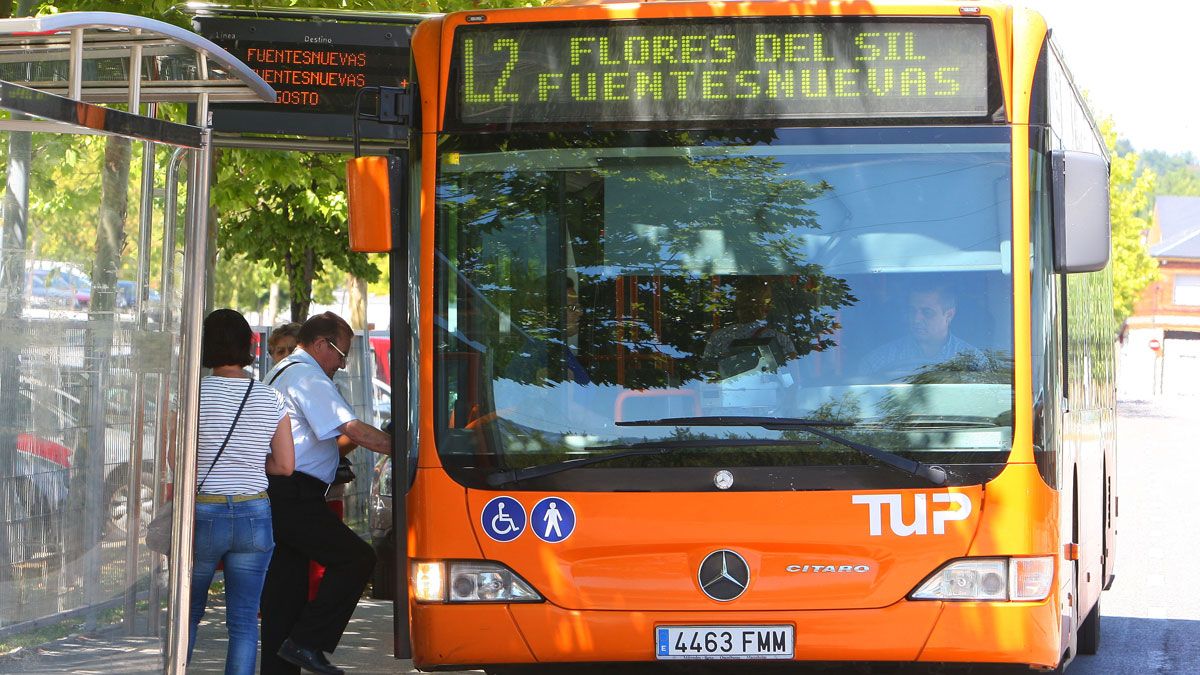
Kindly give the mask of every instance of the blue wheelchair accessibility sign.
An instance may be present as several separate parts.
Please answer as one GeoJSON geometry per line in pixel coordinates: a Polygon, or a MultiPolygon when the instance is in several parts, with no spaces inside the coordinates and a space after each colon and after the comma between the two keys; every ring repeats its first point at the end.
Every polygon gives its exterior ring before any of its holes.
{"type": "Polygon", "coordinates": [[[549,543],[557,543],[566,539],[572,534],[576,524],[576,516],[570,504],[561,498],[557,497],[548,497],[539,501],[533,508],[531,512],[531,526],[539,539],[549,543]]]}
{"type": "Polygon", "coordinates": [[[523,506],[514,498],[507,496],[500,496],[492,499],[485,506],[481,515],[482,526],[486,534],[494,540],[505,543],[513,541],[524,532],[526,524],[526,513],[523,506]]]}

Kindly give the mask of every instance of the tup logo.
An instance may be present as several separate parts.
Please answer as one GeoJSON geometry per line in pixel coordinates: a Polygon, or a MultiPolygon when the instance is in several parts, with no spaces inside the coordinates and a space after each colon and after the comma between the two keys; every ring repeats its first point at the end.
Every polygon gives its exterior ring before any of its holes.
{"type": "Polygon", "coordinates": [[[903,537],[913,535],[927,535],[932,527],[932,534],[939,535],[944,534],[946,522],[965,520],[972,512],[972,503],[967,495],[959,493],[938,493],[933,495],[919,494],[886,494],[852,495],[852,503],[868,505],[870,536],[881,536],[885,509],[888,514],[888,523],[893,534],[903,537]],[[931,496],[934,505],[948,503],[949,507],[936,507],[931,512],[927,503],[927,496],[931,496]],[[912,513],[912,522],[904,523],[904,512],[912,513]],[[912,508],[906,508],[904,503],[906,496],[912,500],[912,508]]]}

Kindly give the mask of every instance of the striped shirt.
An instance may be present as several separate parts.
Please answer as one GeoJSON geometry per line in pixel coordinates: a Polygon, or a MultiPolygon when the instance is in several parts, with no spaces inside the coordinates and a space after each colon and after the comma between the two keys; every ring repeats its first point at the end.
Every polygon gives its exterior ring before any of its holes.
{"type": "Polygon", "coordinates": [[[271,387],[255,382],[229,441],[215,466],[213,462],[227,434],[251,380],[242,378],[207,376],[201,382],[199,422],[199,447],[197,465],[197,486],[202,482],[202,493],[225,495],[253,494],[267,489],[265,465],[274,433],[285,413],[282,395],[271,387]]]}

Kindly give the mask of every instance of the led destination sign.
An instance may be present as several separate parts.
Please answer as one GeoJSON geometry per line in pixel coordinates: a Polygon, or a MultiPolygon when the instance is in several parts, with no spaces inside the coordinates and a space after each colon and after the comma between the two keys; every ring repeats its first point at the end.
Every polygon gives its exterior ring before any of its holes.
{"type": "Polygon", "coordinates": [[[464,27],[459,32],[454,55],[459,96],[457,118],[463,124],[792,118],[805,119],[881,117],[979,118],[988,114],[988,26],[981,22],[847,21],[795,21],[754,19],[720,22],[681,22],[582,24],[511,28],[500,25],[464,27]]]}
{"type": "MultiPolygon", "coordinates": [[[[244,62],[277,91],[278,98],[275,104],[213,104],[214,126],[218,131],[285,133],[315,136],[350,136],[355,95],[363,86],[399,86],[409,80],[410,25],[343,23],[323,21],[270,20],[201,17],[196,20],[197,30],[244,62]]],[[[362,125],[367,137],[390,137],[397,133],[394,128],[370,123],[362,125]]],[[[364,110],[371,111],[372,100],[363,103],[364,110]]]]}

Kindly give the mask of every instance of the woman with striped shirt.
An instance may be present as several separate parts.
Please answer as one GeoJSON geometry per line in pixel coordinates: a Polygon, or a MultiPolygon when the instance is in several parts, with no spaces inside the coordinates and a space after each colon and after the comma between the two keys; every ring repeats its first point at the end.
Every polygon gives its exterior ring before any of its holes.
{"type": "Polygon", "coordinates": [[[202,365],[213,370],[201,383],[197,469],[199,480],[195,511],[194,563],[191,586],[189,661],[195,644],[197,628],[205,610],[208,593],[218,563],[224,562],[226,615],[229,639],[225,675],[253,675],[258,651],[258,608],[263,584],[274,546],[270,504],[266,494],[267,474],[290,476],[296,464],[290,422],[279,391],[254,381],[243,368],[253,362],[250,327],[242,315],[228,308],[213,311],[203,322],[202,365]]]}

